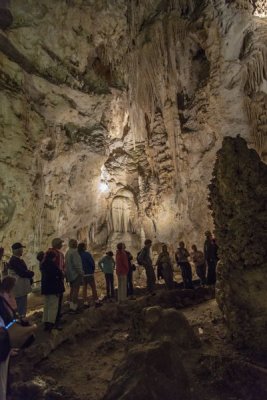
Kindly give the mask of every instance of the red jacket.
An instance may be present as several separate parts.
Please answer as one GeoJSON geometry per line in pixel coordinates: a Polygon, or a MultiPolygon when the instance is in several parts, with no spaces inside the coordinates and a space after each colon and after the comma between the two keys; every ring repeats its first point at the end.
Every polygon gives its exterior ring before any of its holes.
{"type": "Polygon", "coordinates": [[[126,252],[123,250],[117,250],[116,257],[116,271],[117,275],[127,275],[129,268],[128,258],[126,252]]]}

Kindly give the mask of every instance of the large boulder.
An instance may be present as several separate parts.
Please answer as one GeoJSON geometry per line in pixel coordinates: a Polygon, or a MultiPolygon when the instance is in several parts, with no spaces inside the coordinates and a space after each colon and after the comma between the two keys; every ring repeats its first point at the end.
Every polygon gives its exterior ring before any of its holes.
{"type": "Polygon", "coordinates": [[[110,386],[103,400],[183,400],[187,400],[191,399],[188,379],[178,352],[171,341],[159,341],[136,346],[130,350],[125,360],[115,372],[110,386]]]}

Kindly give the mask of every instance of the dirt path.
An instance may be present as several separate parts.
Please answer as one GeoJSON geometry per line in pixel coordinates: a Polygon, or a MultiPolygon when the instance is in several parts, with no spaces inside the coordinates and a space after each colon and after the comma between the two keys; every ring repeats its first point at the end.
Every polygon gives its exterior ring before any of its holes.
{"type": "Polygon", "coordinates": [[[89,333],[85,337],[71,343],[67,342],[50,355],[48,359],[40,363],[38,367],[35,371],[38,375],[52,377],[57,383],[57,385],[69,388],[82,400],[97,400],[103,398],[114,371],[124,356],[128,335],[128,327],[123,324],[117,324],[116,326],[103,328],[89,333]]]}

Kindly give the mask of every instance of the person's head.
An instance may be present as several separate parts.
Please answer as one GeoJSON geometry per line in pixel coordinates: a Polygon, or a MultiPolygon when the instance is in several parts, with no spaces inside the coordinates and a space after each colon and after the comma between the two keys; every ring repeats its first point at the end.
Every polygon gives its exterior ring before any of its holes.
{"type": "Polygon", "coordinates": [[[191,248],[193,251],[197,251],[197,247],[194,243],[191,248]]]}
{"type": "Polygon", "coordinates": [[[0,291],[3,292],[10,293],[14,287],[15,286],[16,278],[15,278],[11,276],[6,276],[8,277],[3,278],[2,282],[0,284],[0,291]]]}
{"type": "Polygon", "coordinates": [[[182,248],[186,247],[185,246],[185,243],[182,241],[179,242],[179,247],[182,248]]]}
{"type": "Polygon", "coordinates": [[[123,250],[124,248],[124,243],[118,243],[117,246],[117,250],[123,250]]]}
{"type": "Polygon", "coordinates": [[[211,239],[212,237],[211,230],[210,232],[209,230],[205,232],[205,235],[207,239],[211,239]]]}
{"type": "Polygon", "coordinates": [[[24,248],[26,247],[19,242],[17,242],[15,243],[11,246],[13,255],[18,256],[16,257],[21,257],[23,254],[23,248],[24,248]]]}
{"type": "Polygon", "coordinates": [[[153,242],[149,239],[146,239],[144,243],[145,246],[147,247],[151,247],[152,243],[153,242]]]}
{"type": "Polygon", "coordinates": [[[58,249],[58,250],[62,248],[64,241],[60,238],[54,238],[51,243],[52,247],[52,248],[57,249],[58,249]]]}
{"type": "Polygon", "coordinates": [[[36,256],[36,259],[40,262],[42,262],[44,258],[45,253],[43,251],[39,251],[36,256]]]}
{"type": "Polygon", "coordinates": [[[78,243],[76,239],[70,239],[69,242],[69,248],[76,249],[78,245],[78,243]]]}
{"type": "Polygon", "coordinates": [[[4,248],[2,247],[0,247],[0,260],[1,260],[4,254],[4,248]]]}
{"type": "Polygon", "coordinates": [[[163,244],[162,247],[162,251],[163,253],[167,253],[168,251],[167,245],[165,244],[163,244]]]}
{"type": "Polygon", "coordinates": [[[108,251],[107,253],[106,251],[106,255],[110,257],[114,257],[112,256],[114,255],[112,251],[108,251]]]}
{"type": "Polygon", "coordinates": [[[87,245],[86,247],[86,243],[82,242],[78,244],[78,252],[82,252],[86,251],[87,245]]]}

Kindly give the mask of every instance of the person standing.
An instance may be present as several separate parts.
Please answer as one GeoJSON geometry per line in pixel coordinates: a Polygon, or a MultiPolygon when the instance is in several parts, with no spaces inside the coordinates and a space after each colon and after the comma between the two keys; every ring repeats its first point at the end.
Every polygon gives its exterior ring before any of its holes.
{"type": "Polygon", "coordinates": [[[216,281],[216,268],[218,260],[218,247],[216,243],[216,241],[212,236],[211,232],[210,231],[206,231],[205,233],[206,239],[204,243],[204,257],[208,268],[207,275],[207,284],[210,285],[215,285],[216,281]]]}
{"type": "Polygon", "coordinates": [[[185,244],[183,241],[179,242],[179,246],[175,254],[175,258],[178,266],[180,266],[181,271],[183,280],[184,288],[187,289],[193,289],[192,276],[192,271],[190,263],[188,261],[189,253],[187,249],[185,248],[185,244]]]}
{"type": "Polygon", "coordinates": [[[144,243],[144,247],[143,248],[138,254],[137,258],[138,264],[140,264],[144,266],[146,274],[147,280],[147,289],[150,294],[154,295],[156,278],[150,254],[150,249],[152,245],[152,241],[150,239],[146,239],[144,243]]]}
{"type": "Polygon", "coordinates": [[[117,245],[116,260],[116,271],[118,279],[118,302],[120,303],[125,301],[127,297],[127,276],[129,269],[128,257],[124,249],[125,247],[124,243],[118,243],[117,245]]]}
{"type": "Polygon", "coordinates": [[[115,262],[113,257],[113,253],[112,251],[108,251],[104,257],[100,260],[98,264],[100,268],[105,275],[106,287],[106,291],[107,299],[114,298],[114,274],[115,262]]]}
{"type": "Polygon", "coordinates": [[[167,289],[173,289],[174,287],[173,274],[173,269],[171,260],[168,251],[167,245],[164,244],[162,247],[162,251],[159,255],[156,264],[158,268],[161,272],[166,285],[167,289]]]}
{"type": "Polygon", "coordinates": [[[207,284],[206,283],[206,269],[204,255],[202,251],[198,250],[196,245],[192,245],[192,249],[191,258],[195,266],[196,273],[200,280],[200,284],[203,285],[207,284]]]}
{"type": "Polygon", "coordinates": [[[78,310],[78,298],[80,286],[83,284],[83,278],[84,274],[83,270],[82,261],[80,256],[77,250],[78,244],[77,239],[69,239],[69,248],[65,256],[66,270],[66,276],[67,280],[70,284],[70,311],[74,313],[78,310]]]}
{"type": "MultiPolygon", "coordinates": [[[[55,257],[54,260],[55,265],[56,264],[57,268],[59,268],[62,273],[62,278],[61,276],[63,286],[64,288],[65,267],[65,262],[64,255],[61,251],[64,241],[60,238],[54,238],[51,243],[51,248],[48,249],[48,252],[53,252],[55,257]]],[[[58,308],[56,320],[56,324],[59,326],[62,315],[62,307],[64,291],[59,294],[58,304],[58,308]]]]}
{"type": "Polygon", "coordinates": [[[57,320],[58,308],[59,299],[62,295],[65,289],[63,279],[63,273],[58,267],[56,263],[56,259],[55,252],[52,251],[48,251],[45,256],[42,262],[40,267],[41,271],[41,294],[45,296],[43,314],[44,330],[51,332],[52,329],[56,329],[60,330],[62,329],[59,325],[57,320]]]}
{"type": "Polygon", "coordinates": [[[26,248],[21,243],[17,242],[11,246],[13,254],[9,261],[8,265],[8,269],[9,275],[14,276],[16,279],[14,290],[14,295],[16,299],[17,306],[17,310],[20,317],[25,317],[27,312],[27,297],[31,290],[31,285],[33,281],[34,272],[28,269],[27,265],[22,258],[23,252],[23,248],[26,248]]]}
{"type": "Polygon", "coordinates": [[[82,261],[82,265],[84,274],[83,279],[83,302],[84,306],[89,306],[89,304],[87,296],[87,289],[88,283],[92,290],[92,294],[95,305],[96,306],[100,305],[101,304],[98,298],[98,297],[95,280],[94,276],[95,268],[95,262],[93,258],[93,257],[89,251],[86,251],[87,249],[86,243],[83,242],[78,244],[78,251],[82,261]]]}
{"type": "Polygon", "coordinates": [[[127,282],[127,297],[133,296],[133,269],[132,262],[133,258],[132,254],[128,251],[127,252],[126,247],[124,243],[124,249],[127,255],[128,261],[128,265],[127,282]]]}

